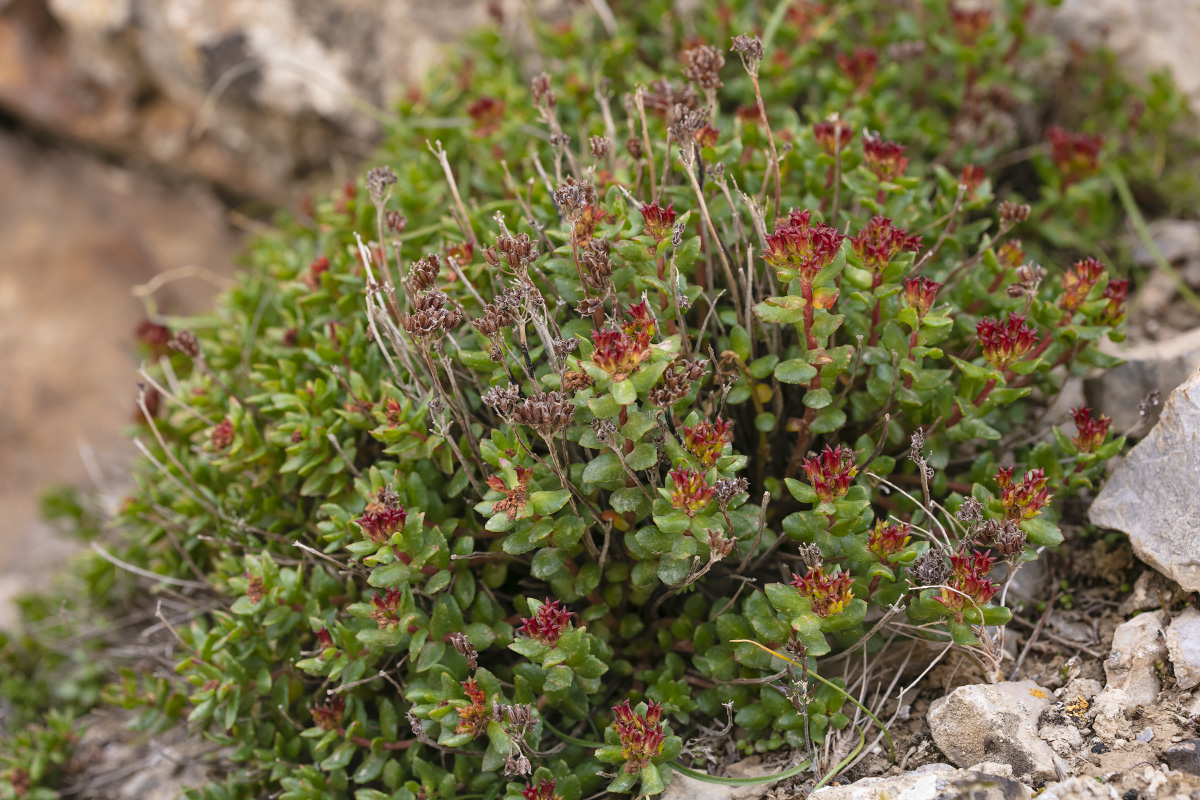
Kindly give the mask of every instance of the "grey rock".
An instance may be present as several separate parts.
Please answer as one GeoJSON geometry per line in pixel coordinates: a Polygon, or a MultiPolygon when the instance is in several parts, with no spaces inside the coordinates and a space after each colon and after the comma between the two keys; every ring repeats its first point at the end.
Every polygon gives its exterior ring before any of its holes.
{"type": "Polygon", "coordinates": [[[1142,436],[1165,412],[1163,400],[1189,379],[1200,364],[1200,328],[1163,339],[1126,347],[1104,340],[1099,343],[1099,349],[1107,355],[1121,358],[1126,362],[1084,382],[1084,393],[1087,405],[1113,419],[1113,430],[1117,435],[1132,431],[1142,436]],[[1142,404],[1152,392],[1158,392],[1158,405],[1145,404],[1146,416],[1142,414],[1142,404]]]}
{"type": "Polygon", "coordinates": [[[1192,739],[1180,742],[1166,749],[1162,755],[1163,759],[1172,769],[1200,777],[1200,739],[1192,739]]]}
{"type": "Polygon", "coordinates": [[[1146,727],[1135,736],[1135,740],[1142,743],[1150,743],[1154,738],[1154,732],[1152,728],[1146,727]]]}
{"type": "Polygon", "coordinates": [[[1103,664],[1107,680],[1106,689],[1116,689],[1124,692],[1131,706],[1151,706],[1156,700],[1161,687],[1157,671],[1156,664],[1166,658],[1167,650],[1163,634],[1164,614],[1160,611],[1142,614],[1118,626],[1115,630],[1111,652],[1103,664]]]}
{"type": "Polygon", "coordinates": [[[1051,25],[1060,36],[1087,46],[1103,45],[1114,51],[1122,65],[1134,72],[1144,74],[1165,70],[1170,71],[1180,89],[1195,111],[1200,111],[1200,49],[1195,47],[1194,33],[1200,28],[1200,5],[1193,0],[1065,0],[1052,16],[1051,25]]]}
{"type": "Polygon", "coordinates": [[[1057,755],[1069,761],[1082,750],[1084,743],[1084,736],[1074,718],[1068,716],[1056,706],[1049,706],[1040,713],[1038,720],[1038,736],[1052,748],[1057,755]]]}
{"type": "Polygon", "coordinates": [[[1048,743],[1038,737],[1038,719],[1042,711],[1051,705],[1051,694],[1031,681],[963,686],[934,702],[927,714],[934,742],[951,762],[959,766],[966,766],[983,761],[992,761],[1011,765],[1015,778],[1039,784],[1057,778],[1067,768],[1048,743]]]}
{"type": "Polygon", "coordinates": [[[1121,617],[1129,617],[1136,612],[1159,608],[1165,604],[1170,604],[1176,587],[1155,571],[1149,570],[1142,572],[1134,583],[1132,591],[1125,599],[1117,609],[1117,614],[1121,617]]]}
{"type": "Polygon", "coordinates": [[[1171,621],[1166,633],[1166,644],[1179,689],[1190,689],[1200,684],[1200,612],[1194,607],[1189,607],[1171,621]]]}
{"type": "Polygon", "coordinates": [[[1200,529],[1200,492],[1195,491],[1200,472],[1200,369],[1167,398],[1160,421],[1145,439],[1136,446],[1110,477],[1088,512],[1091,522],[1099,527],[1116,529],[1127,533],[1137,556],[1179,584],[1186,591],[1200,591],[1200,536],[1182,534],[1200,529]]]}
{"type": "Polygon", "coordinates": [[[1048,785],[1039,796],[1039,800],[1117,800],[1120,796],[1112,785],[1100,783],[1093,777],[1080,777],[1070,778],[1061,782],[1048,785]]]}
{"type": "MultiPolygon", "coordinates": [[[[1200,223],[1189,220],[1158,220],[1149,225],[1151,236],[1160,253],[1170,263],[1180,262],[1200,255],[1200,223]]],[[[1156,262],[1147,247],[1139,241],[1133,246],[1132,259],[1137,266],[1151,266],[1156,262]]]]}
{"type": "Polygon", "coordinates": [[[1008,775],[995,764],[981,764],[969,769],[957,769],[945,764],[928,764],[899,776],[865,778],[848,785],[825,787],[811,794],[808,800],[937,800],[941,798],[963,798],[967,800],[1030,800],[1031,789],[1008,775]]]}

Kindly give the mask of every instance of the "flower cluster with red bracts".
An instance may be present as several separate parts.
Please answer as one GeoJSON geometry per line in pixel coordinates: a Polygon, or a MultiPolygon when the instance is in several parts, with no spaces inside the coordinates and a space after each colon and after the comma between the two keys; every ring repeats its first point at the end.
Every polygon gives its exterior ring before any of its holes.
{"type": "Polygon", "coordinates": [[[924,318],[932,308],[942,284],[930,280],[923,276],[906,279],[904,297],[906,305],[915,311],[919,320],[924,318]]]}
{"type": "Polygon", "coordinates": [[[388,589],[385,594],[376,594],[372,599],[373,608],[370,615],[377,625],[380,630],[392,628],[399,624],[399,612],[403,599],[403,595],[400,589],[388,589]]]}
{"type": "Polygon", "coordinates": [[[720,456],[724,448],[732,439],[732,421],[718,419],[714,421],[705,421],[689,427],[685,426],[681,429],[684,447],[699,459],[705,467],[712,467],[720,456]]]}
{"type": "Polygon", "coordinates": [[[1075,262],[1064,275],[1061,284],[1062,293],[1058,302],[1058,307],[1071,314],[1082,305],[1090,291],[1098,283],[1106,268],[1104,264],[1094,258],[1088,258],[1075,262]]]}
{"type": "Polygon", "coordinates": [[[851,246],[865,268],[876,273],[875,283],[879,281],[878,273],[885,269],[896,256],[903,251],[916,252],[920,249],[922,237],[914,235],[908,235],[905,229],[895,226],[891,219],[876,214],[856,236],[851,238],[851,246]]]}
{"type": "Polygon", "coordinates": [[[673,507],[683,511],[690,517],[694,516],[705,508],[712,499],[714,490],[707,482],[703,471],[687,469],[679,469],[669,472],[674,487],[670,494],[670,501],[673,507]]]}
{"type": "Polygon", "coordinates": [[[459,734],[469,734],[473,739],[484,731],[492,717],[491,712],[486,701],[486,694],[473,677],[461,683],[470,705],[458,709],[459,720],[455,732],[459,734]]]}
{"type": "Polygon", "coordinates": [[[851,482],[858,472],[853,462],[853,451],[839,444],[835,449],[827,445],[823,451],[815,457],[807,458],[802,461],[802,466],[818,498],[823,502],[830,502],[847,494],[851,482]]]}
{"type": "Polygon", "coordinates": [[[517,482],[513,487],[508,487],[501,475],[492,475],[487,478],[487,485],[493,490],[503,493],[505,497],[495,502],[492,507],[493,513],[506,512],[509,520],[515,520],[521,509],[526,505],[528,497],[528,484],[534,470],[530,467],[515,466],[514,470],[516,474],[517,482]]]}
{"type": "Polygon", "coordinates": [[[628,335],[622,330],[607,329],[592,332],[594,349],[591,360],[618,381],[623,380],[640,365],[646,354],[646,347],[640,347],[636,339],[628,335]]]}
{"type": "Polygon", "coordinates": [[[630,706],[629,701],[626,700],[621,704],[612,708],[615,716],[612,726],[617,732],[625,762],[625,771],[632,774],[637,773],[652,763],[652,759],[662,751],[666,738],[662,725],[662,706],[651,700],[644,715],[636,713],[630,706]]]}
{"type": "Polygon", "coordinates": [[[815,140],[823,151],[831,156],[847,147],[855,135],[851,126],[840,119],[829,119],[820,121],[814,124],[813,129],[815,140]]]}
{"type": "Polygon", "coordinates": [[[1043,469],[1034,469],[1026,472],[1019,483],[1012,480],[1013,467],[1000,468],[996,476],[996,481],[1002,492],[1001,500],[1007,518],[1016,521],[1030,520],[1039,515],[1044,507],[1048,505],[1053,496],[1047,489],[1047,479],[1043,469]]]}
{"type": "Polygon", "coordinates": [[[214,449],[219,451],[227,449],[233,443],[235,432],[231,421],[227,416],[217,425],[212,428],[210,432],[210,441],[214,449]]]}
{"type": "Polygon", "coordinates": [[[879,60],[879,54],[875,49],[867,47],[855,47],[851,53],[838,53],[836,60],[839,69],[854,85],[856,91],[863,91],[873,83],[879,60]]]}
{"type": "Polygon", "coordinates": [[[1026,325],[1024,315],[1009,314],[1002,323],[986,317],[977,324],[977,337],[985,358],[997,369],[1004,370],[1034,349],[1038,342],[1038,335],[1035,330],[1026,325]]]}
{"type": "Polygon", "coordinates": [[[961,42],[968,45],[974,44],[983,33],[992,25],[992,11],[986,8],[966,9],[951,5],[950,10],[952,21],[956,35],[961,42]]]}
{"type": "Polygon", "coordinates": [[[622,331],[631,339],[640,350],[646,350],[649,346],[656,330],[655,320],[651,312],[647,300],[639,303],[630,305],[626,312],[629,318],[622,326],[622,331]]]}
{"type": "MultiPolygon", "coordinates": [[[[444,249],[444,254],[447,259],[453,259],[455,263],[461,267],[470,264],[474,256],[474,245],[470,242],[460,242],[448,245],[444,249]]],[[[447,280],[451,282],[457,279],[457,274],[452,269],[447,275],[447,280]]]]}
{"type": "Polygon", "coordinates": [[[1111,418],[1100,413],[1094,417],[1092,409],[1085,407],[1080,407],[1070,410],[1078,433],[1072,440],[1081,453],[1092,453],[1105,443],[1112,422],[1111,418]]]}
{"type": "Polygon", "coordinates": [[[908,164],[908,159],[903,156],[906,147],[895,142],[883,140],[878,133],[864,135],[863,142],[863,151],[865,166],[881,181],[893,181],[904,173],[908,164]]]}
{"type": "Polygon", "coordinates": [[[961,621],[963,609],[974,605],[983,605],[989,602],[1000,588],[987,577],[996,562],[995,557],[975,550],[970,556],[960,553],[950,555],[951,573],[936,600],[954,612],[957,619],[961,621]]]}
{"type": "Polygon", "coordinates": [[[976,192],[982,184],[986,176],[985,170],[982,166],[971,164],[966,164],[962,169],[959,181],[960,185],[965,187],[967,197],[974,197],[976,192]]]}
{"type": "Polygon", "coordinates": [[[1099,169],[1099,155],[1104,143],[1103,136],[1069,132],[1057,126],[1051,126],[1047,131],[1047,138],[1051,145],[1051,155],[1052,159],[1069,184],[1090,175],[1099,169]]]}
{"type": "Polygon", "coordinates": [[[504,118],[505,112],[505,102],[501,99],[489,96],[484,96],[473,101],[466,107],[466,112],[472,121],[472,132],[479,137],[486,137],[496,132],[504,118]]]}
{"type": "Polygon", "coordinates": [[[803,577],[793,573],[791,584],[810,600],[813,612],[821,617],[828,617],[839,613],[845,609],[853,598],[853,578],[849,573],[839,572],[832,575],[826,574],[822,567],[810,568],[803,577]]]}
{"type": "Polygon", "coordinates": [[[790,212],[787,220],[777,224],[774,234],[767,237],[767,245],[763,257],[767,264],[778,271],[781,282],[798,277],[803,281],[811,282],[822,269],[833,262],[845,237],[834,228],[823,223],[812,223],[810,210],[790,212]]]}
{"type": "Polygon", "coordinates": [[[330,631],[325,627],[321,627],[316,633],[317,639],[321,650],[326,650],[336,647],[330,631]]]}
{"type": "Polygon", "coordinates": [[[525,800],[561,800],[561,796],[556,793],[556,781],[552,779],[543,779],[537,784],[530,783],[520,793],[525,800]]]}
{"type": "Polygon", "coordinates": [[[1015,269],[1025,263],[1026,254],[1019,239],[1012,239],[1002,244],[996,251],[997,260],[1003,266],[1010,269],[1015,269]]]}
{"type": "Polygon", "coordinates": [[[530,638],[550,647],[554,647],[562,635],[567,631],[574,613],[568,610],[557,600],[552,601],[548,600],[540,606],[531,618],[523,618],[519,631],[530,638]]]}
{"type": "Polygon", "coordinates": [[[381,544],[388,541],[395,532],[402,529],[407,517],[407,510],[398,501],[398,495],[388,487],[379,491],[376,499],[369,503],[361,516],[354,520],[371,541],[381,544]]]}
{"type": "Polygon", "coordinates": [[[1125,306],[1129,285],[1129,279],[1115,279],[1109,281],[1103,292],[1102,297],[1108,301],[1100,316],[1100,320],[1106,324],[1114,326],[1119,324],[1125,318],[1125,306]]]}
{"type": "Polygon", "coordinates": [[[868,533],[868,548],[879,557],[881,562],[885,564],[890,562],[893,557],[906,547],[911,539],[912,526],[906,523],[902,524],[886,523],[882,520],[877,520],[874,529],[868,533]]]}
{"type": "Polygon", "coordinates": [[[672,237],[676,216],[672,203],[665,208],[660,207],[657,202],[647,205],[643,205],[640,210],[643,219],[645,232],[658,242],[661,242],[672,237]]]}
{"type": "Polygon", "coordinates": [[[325,255],[320,255],[310,263],[308,271],[304,274],[304,282],[310,289],[317,290],[320,286],[321,275],[329,271],[330,267],[330,263],[329,258],[325,255]]]}
{"type": "Polygon", "coordinates": [[[313,706],[310,711],[314,724],[323,731],[334,731],[340,729],[344,715],[346,703],[345,699],[342,695],[337,695],[326,704],[313,706]]]}

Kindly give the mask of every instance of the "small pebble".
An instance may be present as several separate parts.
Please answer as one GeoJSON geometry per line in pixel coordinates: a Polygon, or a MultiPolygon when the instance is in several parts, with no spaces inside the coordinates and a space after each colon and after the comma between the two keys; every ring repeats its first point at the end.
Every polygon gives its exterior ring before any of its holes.
{"type": "Polygon", "coordinates": [[[1154,731],[1148,726],[1136,735],[1136,740],[1143,743],[1148,743],[1154,739],[1154,731]]]}

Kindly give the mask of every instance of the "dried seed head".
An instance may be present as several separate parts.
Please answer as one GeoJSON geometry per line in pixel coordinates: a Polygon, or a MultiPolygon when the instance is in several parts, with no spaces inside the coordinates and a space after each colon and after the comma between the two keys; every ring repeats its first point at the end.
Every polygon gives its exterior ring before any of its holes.
{"type": "Polygon", "coordinates": [[[602,239],[592,239],[589,243],[588,247],[579,253],[580,266],[590,287],[599,290],[605,289],[609,284],[612,272],[609,241],[602,239]]]}
{"type": "Polygon", "coordinates": [[[983,518],[983,507],[981,503],[973,497],[966,497],[955,515],[957,519],[963,522],[969,526],[973,526],[981,522],[983,518]]]}
{"type": "Polygon", "coordinates": [[[434,288],[437,284],[437,279],[440,273],[440,260],[438,254],[430,253],[423,259],[416,261],[410,269],[407,281],[409,291],[413,293],[424,292],[434,288]]]}
{"type": "Polygon", "coordinates": [[[588,388],[594,385],[594,381],[588,373],[577,371],[568,371],[563,375],[562,387],[565,392],[573,393],[576,391],[588,388]]]}
{"type": "Polygon", "coordinates": [[[586,207],[595,203],[596,198],[595,191],[591,184],[578,182],[571,178],[567,178],[565,182],[555,190],[554,197],[555,203],[569,221],[577,219],[586,207]]]}
{"type": "Polygon", "coordinates": [[[999,206],[999,211],[1002,222],[1012,224],[1014,224],[1026,221],[1029,217],[1031,210],[1030,205],[1019,204],[1009,201],[1002,201],[999,206]]]}
{"type": "Polygon", "coordinates": [[[722,510],[726,510],[732,501],[748,491],[748,480],[742,476],[738,478],[721,478],[713,485],[713,498],[718,504],[722,510]]]}
{"type": "Polygon", "coordinates": [[[397,177],[389,166],[377,166],[368,171],[366,177],[366,186],[370,197],[375,206],[381,206],[386,200],[393,186],[397,181],[397,177]]]}
{"type": "Polygon", "coordinates": [[[555,338],[552,344],[557,358],[561,360],[566,358],[569,354],[573,352],[577,349],[579,342],[578,338],[571,338],[567,339],[555,338]]]}
{"type": "Polygon", "coordinates": [[[520,390],[512,385],[504,387],[494,386],[482,395],[481,401],[504,419],[510,419],[521,400],[520,390]]]}
{"type": "Polygon", "coordinates": [[[589,425],[599,440],[606,443],[617,433],[617,425],[611,420],[607,419],[595,418],[589,425]]]}
{"type": "Polygon", "coordinates": [[[407,227],[408,221],[406,217],[401,211],[391,210],[385,213],[385,227],[394,234],[399,235],[403,233],[407,227]]]}
{"type": "Polygon", "coordinates": [[[764,52],[762,42],[757,36],[748,34],[741,34],[733,38],[731,50],[739,54],[746,69],[752,73],[757,73],[758,67],[764,56],[764,52]]]}
{"type": "Polygon", "coordinates": [[[678,103],[674,108],[672,114],[672,122],[669,128],[671,138],[678,143],[690,144],[695,141],[696,134],[707,126],[709,113],[707,108],[698,109],[690,108],[678,103]]]}
{"type": "Polygon", "coordinates": [[[572,422],[575,408],[571,400],[557,390],[530,395],[513,413],[513,420],[519,424],[526,425],[545,437],[556,434],[572,422]]]}
{"type": "Polygon", "coordinates": [[[635,136],[630,136],[625,143],[625,147],[630,156],[636,160],[641,158],[644,151],[644,147],[642,139],[635,136]]]}
{"type": "Polygon", "coordinates": [[[550,76],[545,72],[543,72],[533,78],[531,82],[531,92],[536,105],[552,108],[557,104],[556,96],[553,90],[550,76]]]}
{"type": "Polygon", "coordinates": [[[1002,520],[991,519],[985,521],[979,529],[976,541],[981,545],[993,548],[1008,558],[1020,554],[1024,548],[1026,540],[1026,535],[1014,520],[1006,519],[1002,520]]]}
{"type": "Polygon", "coordinates": [[[503,236],[499,237],[494,247],[489,247],[484,253],[485,260],[492,266],[499,266],[501,262],[501,255],[511,270],[523,272],[539,255],[536,245],[528,234],[520,233],[514,236],[503,236]]]}
{"type": "Polygon", "coordinates": [[[167,346],[171,349],[179,351],[190,358],[194,358],[198,356],[200,352],[199,346],[197,338],[193,332],[184,328],[178,332],[167,342],[167,346]]]}
{"type": "Polygon", "coordinates": [[[409,335],[426,345],[438,340],[448,331],[458,326],[463,320],[463,314],[455,307],[446,308],[448,297],[440,291],[428,291],[416,296],[413,300],[413,309],[411,313],[401,314],[401,323],[409,335]]]}
{"type": "Polygon", "coordinates": [[[591,317],[596,313],[603,311],[603,300],[593,297],[582,300],[577,306],[575,310],[579,315],[586,318],[591,317]]]}
{"type": "Polygon", "coordinates": [[[707,361],[681,357],[676,359],[664,372],[659,384],[649,391],[648,398],[652,404],[660,408],[671,407],[687,396],[693,383],[703,375],[707,361]]]}
{"type": "Polygon", "coordinates": [[[608,138],[600,136],[592,136],[589,140],[590,151],[594,158],[599,159],[605,158],[609,152],[611,144],[608,138]]]}
{"type": "Polygon", "coordinates": [[[911,579],[918,586],[935,586],[943,584],[950,574],[949,568],[941,551],[936,549],[931,549],[916,559],[908,571],[911,579]]]}
{"type": "Polygon", "coordinates": [[[469,670],[476,670],[478,665],[476,648],[465,634],[460,632],[449,633],[449,641],[458,653],[466,659],[469,670]]]}
{"type": "Polygon", "coordinates": [[[815,542],[799,547],[799,554],[806,567],[810,570],[820,570],[823,564],[823,557],[819,547],[815,542]]]}
{"type": "Polygon", "coordinates": [[[722,88],[724,84],[720,79],[719,73],[725,62],[724,54],[717,48],[709,45],[702,45],[688,50],[683,53],[684,60],[686,65],[685,74],[688,79],[696,83],[706,90],[714,90],[722,88]]]}
{"type": "Polygon", "coordinates": [[[684,84],[679,86],[664,78],[652,83],[644,96],[645,107],[663,115],[669,115],[673,113],[677,105],[689,109],[697,109],[700,104],[694,87],[689,84],[684,84]]]}

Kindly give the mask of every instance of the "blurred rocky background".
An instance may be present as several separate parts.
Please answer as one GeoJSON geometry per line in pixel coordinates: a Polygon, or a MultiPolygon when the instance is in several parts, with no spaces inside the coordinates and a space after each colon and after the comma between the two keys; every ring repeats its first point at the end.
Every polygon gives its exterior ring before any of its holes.
{"type": "MultiPolygon", "coordinates": [[[[0,0],[0,240],[5,244],[0,281],[0,600],[27,587],[67,550],[37,518],[37,495],[50,480],[116,487],[133,450],[122,434],[133,418],[137,357],[133,336],[151,298],[159,312],[170,315],[201,310],[233,269],[239,240],[261,215],[353,174],[378,134],[376,113],[412,87],[445,46],[478,25],[504,25],[509,36],[520,36],[523,14],[547,16],[587,2],[557,0],[0,0]]],[[[1194,107],[1200,111],[1200,49],[1192,43],[1200,24],[1198,0],[1067,0],[1043,23],[1069,43],[1110,45],[1133,73],[1169,67],[1194,107]]],[[[1175,284],[1150,282],[1139,300],[1150,312],[1131,337],[1134,357],[1124,380],[1088,388],[1109,414],[1139,400],[1150,387],[1169,392],[1200,360],[1200,319],[1179,308],[1175,284]]],[[[1200,287],[1200,226],[1165,222],[1154,230],[1186,281],[1200,287]]]]}

